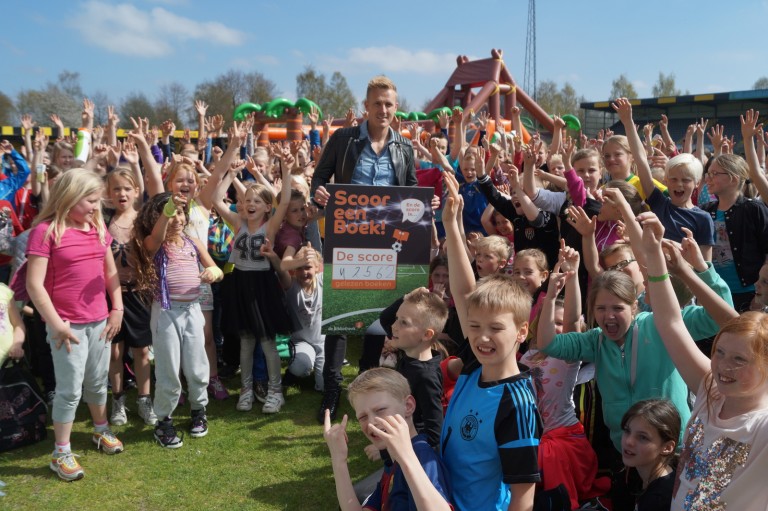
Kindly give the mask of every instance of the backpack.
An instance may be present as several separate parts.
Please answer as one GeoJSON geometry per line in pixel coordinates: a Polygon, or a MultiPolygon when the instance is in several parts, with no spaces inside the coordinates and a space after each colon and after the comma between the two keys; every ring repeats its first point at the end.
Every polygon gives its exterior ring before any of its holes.
{"type": "Polygon", "coordinates": [[[46,426],[48,407],[32,374],[24,368],[22,364],[8,359],[0,369],[0,453],[39,442],[45,439],[47,435],[46,426]]]}

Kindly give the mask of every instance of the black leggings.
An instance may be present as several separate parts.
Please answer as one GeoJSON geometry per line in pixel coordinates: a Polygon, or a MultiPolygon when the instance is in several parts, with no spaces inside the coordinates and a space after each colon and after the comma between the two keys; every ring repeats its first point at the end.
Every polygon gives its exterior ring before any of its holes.
{"type": "Polygon", "coordinates": [[[323,370],[324,388],[325,392],[340,390],[343,379],[342,372],[343,362],[345,357],[347,342],[347,337],[344,335],[326,335],[324,347],[325,355],[325,362],[323,370]]]}

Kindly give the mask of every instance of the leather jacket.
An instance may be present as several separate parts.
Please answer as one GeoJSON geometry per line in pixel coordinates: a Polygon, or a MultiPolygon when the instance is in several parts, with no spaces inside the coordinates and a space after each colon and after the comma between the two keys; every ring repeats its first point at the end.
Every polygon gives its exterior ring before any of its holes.
{"type": "MultiPolygon", "coordinates": [[[[359,157],[368,141],[366,138],[360,138],[360,127],[350,127],[337,130],[330,138],[314,171],[311,186],[313,198],[316,189],[320,186],[325,186],[333,176],[333,181],[338,184],[350,184],[359,157]]],[[[393,130],[393,139],[388,142],[392,164],[394,168],[397,186],[417,186],[417,181],[414,163],[413,149],[410,141],[393,130]]]]}

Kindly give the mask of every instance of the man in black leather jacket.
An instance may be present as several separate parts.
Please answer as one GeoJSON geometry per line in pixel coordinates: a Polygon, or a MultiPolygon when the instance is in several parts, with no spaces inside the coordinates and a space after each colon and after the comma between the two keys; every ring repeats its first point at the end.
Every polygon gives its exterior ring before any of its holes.
{"type": "MultiPolygon", "coordinates": [[[[314,202],[324,208],[330,196],[324,186],[333,178],[334,183],[391,186],[417,186],[412,143],[390,127],[398,107],[396,87],[387,77],[379,76],[369,82],[364,105],[369,117],[359,126],[341,129],[334,132],[323,151],[312,178],[312,194],[314,202]]],[[[341,370],[346,349],[346,336],[327,335],[325,343],[324,394],[317,419],[322,424],[326,408],[330,411],[331,419],[335,418],[341,392],[342,375],[341,370]]]]}

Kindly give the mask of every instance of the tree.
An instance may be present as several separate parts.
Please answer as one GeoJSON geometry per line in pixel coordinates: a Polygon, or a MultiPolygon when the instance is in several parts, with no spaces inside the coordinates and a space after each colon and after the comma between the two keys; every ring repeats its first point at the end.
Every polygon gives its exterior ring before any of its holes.
{"type": "Polygon", "coordinates": [[[580,104],[585,98],[578,96],[572,85],[567,82],[559,89],[554,81],[545,81],[539,83],[537,90],[538,104],[549,114],[563,115],[567,114],[580,115],[580,104]]]}
{"type": "MultiPolygon", "coordinates": [[[[181,128],[185,125],[183,119],[187,117],[186,113],[191,103],[189,93],[185,86],[178,82],[171,82],[161,87],[154,105],[155,113],[155,117],[161,122],[168,119],[172,120],[177,127],[181,128]]],[[[195,118],[192,124],[198,119],[195,118]]]]}
{"type": "Polygon", "coordinates": [[[637,93],[633,85],[625,75],[622,74],[612,82],[612,87],[609,98],[614,99],[624,97],[630,99],[634,99],[638,97],[637,93]]]}
{"type": "Polygon", "coordinates": [[[140,92],[134,92],[125,97],[121,105],[119,112],[121,119],[130,122],[131,116],[135,119],[140,118],[148,118],[151,124],[158,124],[158,119],[155,114],[154,107],[144,93],[140,92]]]}
{"type": "Polygon", "coordinates": [[[98,90],[89,94],[88,97],[94,104],[94,125],[106,125],[108,121],[108,107],[111,103],[107,94],[104,91],[98,90]]]}
{"type": "Polygon", "coordinates": [[[768,89],[768,77],[764,76],[760,78],[754,83],[754,84],[752,88],[755,90],[764,89],[768,89]]]}
{"type": "Polygon", "coordinates": [[[60,117],[65,126],[78,127],[81,122],[83,92],[79,82],[79,73],[65,70],[59,73],[57,83],[47,83],[44,88],[35,90],[23,90],[18,94],[16,103],[17,109],[20,113],[29,114],[40,125],[48,124],[50,115],[55,113],[60,117]]]}
{"type": "Polygon", "coordinates": [[[330,115],[336,118],[343,117],[350,107],[357,109],[358,105],[357,100],[348,85],[346,78],[338,71],[333,73],[328,84],[325,75],[319,73],[311,66],[307,66],[304,71],[295,77],[297,84],[296,89],[297,97],[305,97],[317,103],[326,115],[330,115]]]}
{"type": "Polygon", "coordinates": [[[15,111],[13,102],[11,98],[2,92],[0,90],[0,124],[5,125],[15,125],[19,122],[16,118],[15,111]]]}
{"type": "Polygon", "coordinates": [[[412,111],[411,106],[409,102],[405,97],[401,96],[398,93],[398,110],[404,112],[408,113],[412,111]]]}
{"type": "MultiPolygon", "coordinates": [[[[235,107],[245,102],[263,103],[274,99],[277,93],[277,85],[257,72],[245,73],[239,70],[231,70],[211,80],[200,83],[195,88],[193,100],[204,100],[209,106],[208,115],[222,114],[227,121],[232,120],[235,107]]],[[[189,118],[196,120],[197,115],[192,104],[188,111],[189,118]]]]}
{"type": "Polygon", "coordinates": [[[660,97],[677,96],[681,94],[681,90],[675,87],[675,76],[673,72],[666,76],[663,72],[659,72],[658,82],[652,87],[652,95],[655,97],[660,97]]]}
{"type": "Polygon", "coordinates": [[[58,114],[65,126],[78,127],[81,122],[82,103],[77,102],[65,94],[54,85],[50,84],[45,89],[37,90],[24,90],[18,93],[16,104],[18,111],[24,114],[30,114],[39,125],[51,125],[49,118],[51,114],[58,114]]]}

